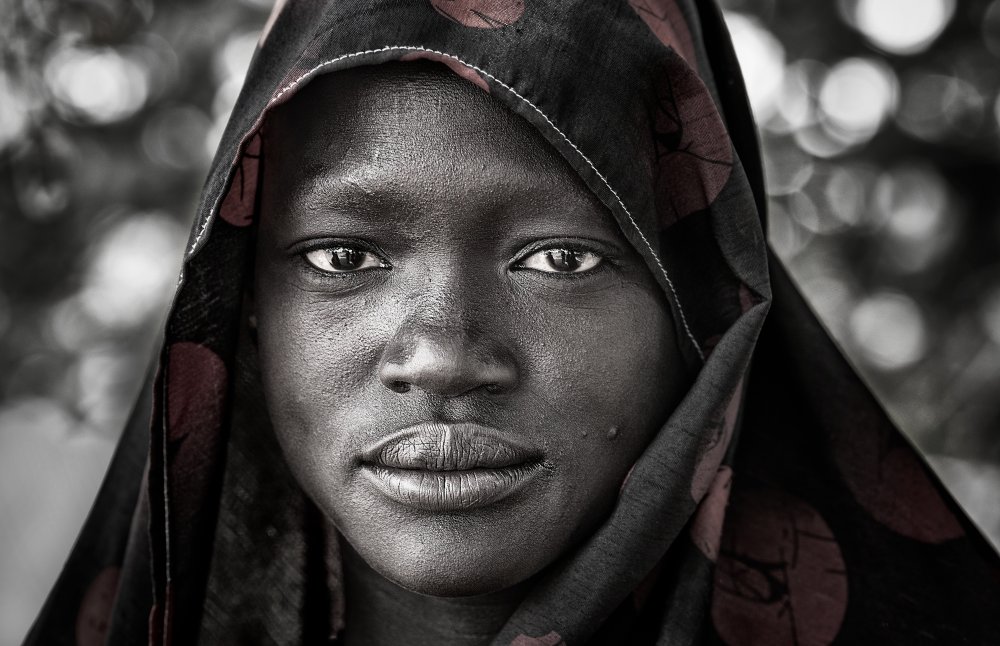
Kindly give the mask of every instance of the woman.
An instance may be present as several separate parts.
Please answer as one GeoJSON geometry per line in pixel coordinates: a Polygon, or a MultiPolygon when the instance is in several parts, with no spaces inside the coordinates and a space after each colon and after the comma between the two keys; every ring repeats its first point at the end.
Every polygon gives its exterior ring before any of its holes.
{"type": "Polygon", "coordinates": [[[998,559],[891,424],[823,332],[765,246],[759,153],[735,59],[717,11],[710,2],[640,1],[434,0],[427,2],[286,3],[255,58],[204,193],[152,391],[151,412],[139,405],[75,551],[27,642],[33,644],[347,643],[640,644],[997,643],[998,559]]]}

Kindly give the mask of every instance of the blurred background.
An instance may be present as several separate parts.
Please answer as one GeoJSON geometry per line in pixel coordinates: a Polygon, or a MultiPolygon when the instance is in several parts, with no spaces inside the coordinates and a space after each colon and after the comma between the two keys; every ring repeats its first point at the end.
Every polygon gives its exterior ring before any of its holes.
{"type": "MultiPolygon", "coordinates": [[[[0,646],[18,644],[42,602],[83,522],[138,388],[165,312],[201,184],[273,0],[0,0],[0,320],[0,646]]],[[[796,0],[722,0],[762,131],[771,204],[770,238],[815,309],[898,422],[983,529],[1000,545],[1000,72],[1000,0],[847,0],[807,3],[796,0]]]]}

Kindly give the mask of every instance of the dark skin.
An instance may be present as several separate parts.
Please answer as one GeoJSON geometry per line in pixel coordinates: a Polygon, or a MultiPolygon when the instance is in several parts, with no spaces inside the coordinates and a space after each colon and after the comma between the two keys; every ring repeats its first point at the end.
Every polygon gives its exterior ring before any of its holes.
{"type": "Polygon", "coordinates": [[[487,644],[523,597],[531,578],[590,534],[610,512],[629,469],[684,394],[685,374],[668,305],[651,273],[604,206],[536,130],[487,94],[435,64],[403,63],[358,68],[319,77],[270,115],[266,126],[265,167],[254,293],[262,376],[267,406],[285,457],[301,486],[347,540],[347,643],[487,644]],[[423,422],[444,434],[416,435],[373,454],[371,447],[423,422]],[[425,472],[399,457],[411,456],[415,443],[420,451],[441,449],[425,472]],[[390,463],[387,470],[371,462],[371,454],[390,463]],[[506,451],[515,457],[494,465],[506,451]]]}

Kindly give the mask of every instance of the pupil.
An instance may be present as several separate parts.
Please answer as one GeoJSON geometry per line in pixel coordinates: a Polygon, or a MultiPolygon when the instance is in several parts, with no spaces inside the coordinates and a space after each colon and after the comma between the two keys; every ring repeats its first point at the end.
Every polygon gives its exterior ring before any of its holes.
{"type": "Polygon", "coordinates": [[[563,271],[575,271],[580,265],[579,253],[571,250],[559,249],[546,252],[547,258],[550,265],[555,269],[563,271]]]}
{"type": "Polygon", "coordinates": [[[355,249],[339,247],[331,250],[330,259],[330,263],[334,268],[344,270],[356,268],[362,260],[363,252],[355,249]]]}

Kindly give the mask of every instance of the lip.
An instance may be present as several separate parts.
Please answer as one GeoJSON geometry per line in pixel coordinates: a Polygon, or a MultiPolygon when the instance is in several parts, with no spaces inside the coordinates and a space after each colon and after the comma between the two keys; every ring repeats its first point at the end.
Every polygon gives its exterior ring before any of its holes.
{"type": "Polygon", "coordinates": [[[489,506],[521,490],[543,467],[540,451],[528,447],[495,428],[469,423],[422,423],[398,431],[376,443],[361,455],[361,470],[372,484],[384,495],[395,502],[422,510],[439,512],[467,510],[489,506]]]}

